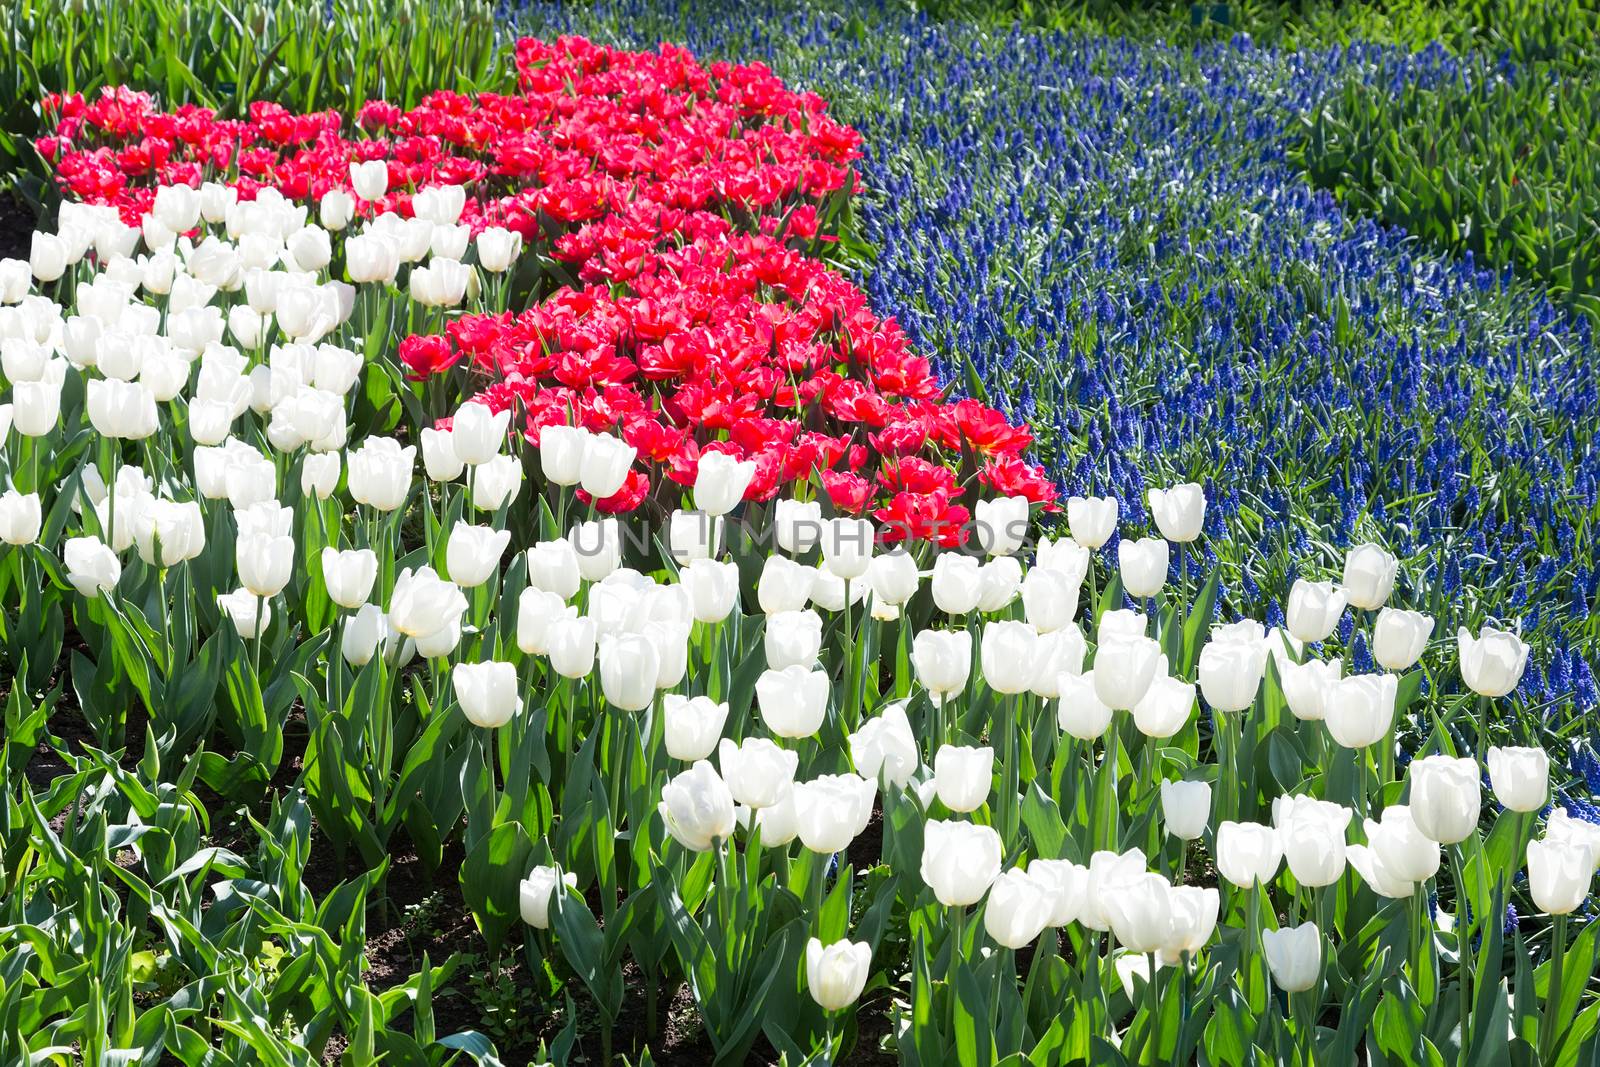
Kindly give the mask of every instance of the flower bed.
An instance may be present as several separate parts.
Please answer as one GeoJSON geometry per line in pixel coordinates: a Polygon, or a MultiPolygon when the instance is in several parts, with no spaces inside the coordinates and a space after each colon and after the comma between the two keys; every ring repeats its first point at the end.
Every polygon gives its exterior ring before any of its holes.
{"type": "Polygon", "coordinates": [[[854,145],[842,126],[800,151],[823,111],[756,68],[701,67],[679,51],[631,56],[573,41],[519,48],[525,95],[513,101],[436,96],[410,115],[369,105],[371,136],[345,140],[335,119],[257,109],[248,124],[158,113],[136,94],[63,102],[52,157],[100,203],[71,203],[28,261],[0,263],[5,493],[0,494],[0,658],[7,670],[0,1007],[17,1007],[0,1055],[285,1062],[527,1059],[850,1062],[885,1053],[907,1063],[1351,1062],[1376,1048],[1397,1059],[1576,1062],[1596,1041],[1596,924],[1578,926],[1600,854],[1560,731],[1522,683],[1533,651],[1514,629],[1441,626],[1442,608],[1414,592],[1416,564],[1364,542],[1243,598],[1229,593],[1218,558],[1259,534],[1237,497],[1185,481],[1119,497],[1073,494],[1039,531],[1056,487],[1024,458],[1032,434],[976,399],[954,400],[856,289],[817,257],[854,145]],[[369,967],[395,884],[426,883],[471,921],[470,959],[436,914],[403,927],[422,951],[397,972],[369,967]],[[749,139],[818,156],[791,169],[729,143],[749,139]],[[473,1023],[439,1026],[444,989],[477,998],[473,1023]],[[494,171],[534,147],[564,160],[548,173],[494,171]],[[695,1019],[698,1043],[668,1042],[667,1015],[695,1019]],[[679,182],[703,163],[720,181],[679,182]]]}

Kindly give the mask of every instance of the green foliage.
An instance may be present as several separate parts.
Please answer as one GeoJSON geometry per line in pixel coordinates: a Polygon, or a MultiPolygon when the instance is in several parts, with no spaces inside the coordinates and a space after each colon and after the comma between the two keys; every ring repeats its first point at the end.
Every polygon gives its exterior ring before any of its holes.
{"type": "Polygon", "coordinates": [[[349,114],[368,100],[381,99],[409,108],[440,86],[464,91],[508,88],[512,64],[499,61],[495,5],[485,0],[205,0],[17,0],[0,6],[0,172],[32,161],[28,140],[39,131],[37,102],[46,93],[91,93],[117,84],[159,95],[167,104],[195,103],[233,118],[244,114],[252,100],[271,100],[298,112],[333,108],[349,114]]]}
{"type": "MultiPolygon", "coordinates": [[[[1313,182],[1336,191],[1347,204],[1447,248],[1466,250],[1495,267],[1507,266],[1548,286],[1552,297],[1600,317],[1600,191],[1593,179],[1600,167],[1600,84],[1565,60],[1541,60],[1503,77],[1486,59],[1466,65],[1461,76],[1437,81],[1405,80],[1391,93],[1392,73],[1381,66],[1371,80],[1349,80],[1304,121],[1304,137],[1297,154],[1313,182]]],[[[1547,45],[1523,42],[1544,52],[1547,45]]]]}

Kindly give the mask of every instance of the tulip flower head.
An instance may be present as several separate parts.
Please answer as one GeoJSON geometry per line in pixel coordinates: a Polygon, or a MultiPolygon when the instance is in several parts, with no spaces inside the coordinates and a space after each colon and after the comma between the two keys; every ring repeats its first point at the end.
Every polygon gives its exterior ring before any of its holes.
{"type": "Polygon", "coordinates": [[[848,1007],[858,999],[870,974],[872,954],[870,946],[864,942],[839,941],[825,947],[817,938],[810,938],[807,943],[805,960],[807,987],[816,1003],[827,1012],[839,1011],[848,1007]]]}
{"type": "Polygon", "coordinates": [[[1382,607],[1391,594],[1398,571],[1398,560],[1379,545],[1368,543],[1353,548],[1346,557],[1342,585],[1347,602],[1350,606],[1363,610],[1375,610],[1382,607]]]}
{"type": "Polygon", "coordinates": [[[1322,957],[1322,935],[1315,923],[1308,922],[1296,927],[1264,931],[1261,936],[1262,946],[1274,983],[1287,993],[1298,993],[1312,988],[1319,980],[1322,957]]]}
{"type": "Polygon", "coordinates": [[[493,728],[505,725],[520,710],[522,702],[518,693],[518,681],[514,665],[507,662],[459,663],[452,670],[453,687],[464,716],[474,725],[485,728],[493,728]]]}
{"type": "Polygon", "coordinates": [[[1465,627],[1458,629],[1458,649],[1463,680],[1469,689],[1481,696],[1495,698],[1506,696],[1517,687],[1525,670],[1531,648],[1514,633],[1485,626],[1475,639],[1465,627]]]}
{"type": "Polygon", "coordinates": [[[973,747],[944,744],[936,752],[933,766],[935,787],[938,798],[952,812],[963,813],[975,811],[986,802],[992,785],[994,761],[993,747],[973,747]]]}
{"type": "Polygon", "coordinates": [[[1457,844],[1473,834],[1477,826],[1481,808],[1480,770],[1476,761],[1470,757],[1456,758],[1443,755],[1432,755],[1412,761],[1407,770],[1407,777],[1410,783],[1409,806],[1418,829],[1427,837],[1442,844],[1457,844]]]}
{"type": "Polygon", "coordinates": [[[1000,873],[1003,849],[1000,835],[994,828],[965,822],[931,820],[924,826],[924,844],[921,862],[921,877],[942,905],[956,907],[971,906],[981,900],[1000,873]]]}
{"type": "Polygon", "coordinates": [[[1118,518],[1118,501],[1111,497],[1096,498],[1070,497],[1067,503],[1067,521],[1073,540],[1086,549],[1097,550],[1107,543],[1115,532],[1118,518]]]}
{"type": "Polygon", "coordinates": [[[1055,905],[1055,888],[1020,868],[1014,868],[999,875],[990,886],[984,914],[985,930],[995,942],[1008,949],[1021,949],[1032,943],[1050,923],[1055,905]]]}
{"type": "Polygon", "coordinates": [[[707,851],[730,840],[735,826],[734,800],[731,791],[709,762],[702,760],[675,776],[663,789],[658,811],[669,834],[688,850],[700,852],[707,851]]]}
{"type": "Polygon", "coordinates": [[[1149,598],[1158,594],[1166,583],[1170,559],[1168,542],[1158,538],[1145,538],[1137,541],[1121,540],[1118,546],[1118,564],[1123,585],[1128,595],[1137,598],[1149,598]]]}
{"type": "Polygon", "coordinates": [[[707,696],[686,697],[680,694],[668,693],[662,699],[665,747],[670,758],[692,763],[707,758],[715,751],[728,715],[728,704],[713,701],[707,696]]]}
{"type": "Polygon", "coordinates": [[[559,868],[552,866],[535,866],[519,884],[519,910],[524,923],[536,929],[549,929],[551,917],[550,908],[555,895],[576,887],[576,873],[562,873],[559,868]]]}
{"type": "Polygon", "coordinates": [[[848,737],[851,758],[858,774],[870,780],[881,781],[902,789],[915,773],[920,763],[918,748],[906,714],[904,701],[888,704],[879,715],[864,722],[859,729],[848,737]]]}
{"type": "Polygon", "coordinates": [[[1267,884],[1275,877],[1283,856],[1283,846],[1278,832],[1274,827],[1260,824],[1225,821],[1219,825],[1216,836],[1216,862],[1219,873],[1235,886],[1247,889],[1256,883],[1267,884]]]}
{"type": "Polygon", "coordinates": [[[1387,670],[1401,672],[1408,670],[1418,662],[1426,648],[1435,623],[1430,616],[1414,611],[1385,607],[1380,610],[1373,630],[1372,651],[1374,659],[1387,670]]]}
{"type": "Polygon", "coordinates": [[[1529,813],[1541,810],[1547,801],[1549,792],[1549,756],[1541,747],[1499,747],[1488,748],[1486,760],[1492,786],[1496,797],[1502,805],[1511,811],[1529,813]]]}
{"type": "Polygon", "coordinates": [[[1202,835],[1208,823],[1211,809],[1212,791],[1210,784],[1202,780],[1162,781],[1160,788],[1163,822],[1169,834],[1184,841],[1195,840],[1202,835]]]}

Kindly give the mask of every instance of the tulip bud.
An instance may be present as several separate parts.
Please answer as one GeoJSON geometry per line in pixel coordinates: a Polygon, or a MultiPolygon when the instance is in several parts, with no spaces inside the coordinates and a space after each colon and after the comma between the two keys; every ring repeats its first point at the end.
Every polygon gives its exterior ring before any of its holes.
{"type": "Polygon", "coordinates": [[[1267,654],[1265,645],[1252,640],[1219,640],[1214,636],[1201,650],[1197,667],[1201,693],[1214,710],[1222,712],[1241,712],[1252,707],[1264,673],[1267,654]]]}
{"type": "Polygon", "coordinates": [[[515,455],[500,455],[486,461],[476,467],[472,484],[471,504],[477,509],[487,511],[496,511],[516,498],[520,491],[523,478],[522,465],[515,455]]]}
{"type": "Polygon", "coordinates": [[[425,471],[429,479],[438,483],[450,482],[461,475],[465,465],[454,448],[453,431],[425,428],[420,432],[425,471]]]}
{"type": "Polygon", "coordinates": [[[666,694],[662,701],[665,746],[669,756],[689,763],[705,759],[715,750],[728,714],[728,704],[714,702],[707,696],[686,697],[678,694],[666,694]]]}
{"type": "Polygon", "coordinates": [[[239,538],[236,543],[237,566],[241,585],[253,595],[260,597],[275,597],[287,584],[292,574],[295,555],[295,545],[291,537],[256,534],[239,538]]]}
{"type": "Polygon", "coordinates": [[[1573,848],[1548,839],[1530,841],[1527,848],[1527,875],[1530,895],[1536,907],[1550,915],[1566,915],[1577,909],[1587,896],[1595,868],[1595,854],[1587,848],[1573,848]]]}
{"type": "Polygon", "coordinates": [[[485,662],[481,663],[459,663],[452,670],[453,688],[464,715],[474,725],[485,728],[504,726],[521,708],[515,666],[506,662],[485,662]]]}
{"type": "Polygon", "coordinates": [[[718,554],[722,536],[723,518],[696,511],[675,510],[670,514],[667,532],[668,547],[672,556],[680,565],[712,558],[718,554]]]}
{"type": "Polygon", "coordinates": [[[389,625],[399,633],[419,640],[457,626],[467,607],[466,598],[455,584],[441,579],[432,568],[425,566],[414,571],[409,568],[401,571],[390,596],[389,625]]]}
{"type": "Polygon", "coordinates": [[[1160,789],[1163,821],[1168,833],[1184,841],[1194,840],[1202,835],[1209,820],[1211,805],[1211,785],[1204,781],[1162,781],[1160,789]]]}
{"type": "Polygon", "coordinates": [[[537,929],[550,929],[550,908],[554,894],[576,887],[576,875],[572,873],[563,873],[555,866],[535,866],[519,885],[519,905],[521,917],[526,924],[537,929]]]}
{"type": "Polygon", "coordinates": [[[979,573],[981,587],[977,610],[981,613],[992,613],[1004,609],[1017,597],[1023,577],[1020,562],[1013,556],[1003,556],[992,559],[981,566],[979,573]]]}
{"type": "Polygon", "coordinates": [[[370,595],[377,573],[377,561],[375,553],[369,549],[356,549],[341,551],[332,547],[324,547],[321,552],[321,563],[324,581],[330,599],[341,608],[354,609],[362,607],[370,595]]]}
{"type": "Polygon", "coordinates": [[[1346,605],[1346,593],[1331,582],[1315,582],[1299,579],[1293,584],[1288,601],[1285,616],[1288,630],[1298,640],[1309,643],[1325,641],[1337,627],[1346,605]]]}
{"type": "Polygon", "coordinates": [[[1104,901],[1104,909],[1118,942],[1129,951],[1144,954],[1155,952],[1167,943],[1171,932],[1171,887],[1166,878],[1154,873],[1143,873],[1121,886],[1104,901]]]}
{"type": "Polygon", "coordinates": [[[994,828],[965,822],[930,820],[924,825],[924,840],[920,871],[922,879],[933,891],[940,903],[946,906],[968,906],[979,902],[1000,873],[1003,849],[1000,836],[994,828]]]}
{"type": "Polygon", "coordinates": [[[1123,854],[1107,851],[1098,851],[1092,854],[1088,866],[1085,894],[1077,920],[1087,929],[1104,932],[1112,929],[1110,916],[1107,910],[1107,902],[1125,886],[1146,873],[1147,861],[1142,849],[1134,848],[1123,854]]]}
{"type": "Polygon", "coordinates": [[[1032,859],[1026,870],[1045,890],[1050,899],[1051,914],[1047,925],[1053,927],[1065,926],[1076,920],[1086,895],[1088,872],[1086,868],[1066,860],[1050,859],[1032,859]]]}
{"type": "Polygon", "coordinates": [[[866,828],[871,816],[876,790],[874,783],[853,774],[822,775],[809,782],[796,782],[792,788],[797,832],[803,845],[810,851],[825,855],[841,852],[866,828]]]}
{"type": "Polygon", "coordinates": [[[935,787],[939,799],[951,812],[964,813],[977,810],[986,802],[992,783],[994,759],[993,747],[970,747],[945,744],[936,752],[933,766],[935,787]]]}
{"type": "Polygon", "coordinates": [[[825,947],[817,938],[810,938],[807,943],[806,954],[807,986],[814,1000],[827,1012],[843,1010],[859,999],[871,969],[872,950],[867,943],[842,940],[825,947]]]}
{"type": "Polygon", "coordinates": [[[797,752],[783,749],[767,738],[747,738],[740,744],[724,737],[717,746],[718,758],[722,776],[737,802],[758,809],[774,805],[791,786],[798,763],[797,752]]]}
{"type": "Polygon", "coordinates": [[[1547,819],[1544,839],[1563,848],[1587,850],[1594,858],[1596,865],[1600,867],[1600,825],[1571,816],[1565,808],[1554,808],[1547,819]]]}
{"type": "Polygon", "coordinates": [[[1350,676],[1327,684],[1324,689],[1323,704],[1325,723],[1330,734],[1339,745],[1348,748],[1362,748],[1384,740],[1393,724],[1398,683],[1395,674],[1350,676]]]}
{"type": "Polygon", "coordinates": [[[1145,538],[1138,541],[1121,540],[1118,547],[1118,560],[1122,583],[1128,595],[1137,598],[1149,598],[1159,593],[1166,582],[1169,564],[1169,546],[1166,541],[1156,538],[1145,538]]]}
{"type": "Polygon", "coordinates": [[[1481,696],[1493,698],[1506,696],[1518,686],[1525,669],[1531,648],[1514,633],[1485,626],[1475,640],[1464,627],[1458,630],[1458,649],[1463,680],[1469,689],[1481,696]]]}
{"type": "Polygon", "coordinates": [[[1372,650],[1374,659],[1387,670],[1402,672],[1416,664],[1426,647],[1434,625],[1433,618],[1422,613],[1386,607],[1379,612],[1373,633],[1372,650]]]}
{"type": "Polygon", "coordinates": [[[1346,558],[1342,582],[1349,605],[1362,610],[1375,610],[1383,606],[1391,593],[1398,570],[1398,560],[1378,545],[1369,543],[1353,548],[1346,558]]]}
{"type": "Polygon", "coordinates": [[[735,562],[722,562],[706,559],[698,559],[690,562],[680,574],[680,583],[688,591],[694,620],[708,624],[720,623],[729,616],[739,599],[739,572],[735,562]]]}
{"type": "Polygon", "coordinates": [[[1472,758],[1455,758],[1437,754],[1412,761],[1406,773],[1410,783],[1409,806],[1418,829],[1428,838],[1446,845],[1460,843],[1476,831],[1481,808],[1481,789],[1478,763],[1472,758]]]}
{"type": "Polygon", "coordinates": [[[455,453],[466,465],[477,466],[487,462],[497,456],[506,438],[511,415],[510,408],[494,413],[485,404],[469,401],[458,408],[452,422],[451,435],[455,453]]]}
{"type": "Polygon", "coordinates": [[[880,715],[864,722],[857,731],[848,736],[851,757],[858,774],[869,780],[885,781],[898,788],[904,788],[919,767],[920,754],[902,702],[887,705],[880,715]]]}
{"type": "Polygon", "coordinates": [[[343,190],[335,189],[324,193],[319,202],[318,213],[319,222],[324,229],[331,231],[342,231],[350,222],[354,214],[355,203],[353,197],[343,190]]]}
{"type": "Polygon", "coordinates": [[[1195,541],[1202,533],[1206,503],[1203,489],[1198,483],[1184,483],[1165,490],[1150,489],[1147,498],[1152,517],[1166,540],[1181,543],[1195,541]]]}
{"type": "Polygon", "coordinates": [[[599,643],[599,660],[602,689],[607,701],[623,711],[638,711],[649,707],[654,698],[661,659],[658,649],[647,637],[637,634],[606,635],[599,643]]]}
{"type": "Polygon", "coordinates": [[[1273,815],[1286,862],[1295,879],[1300,885],[1312,888],[1331,885],[1343,874],[1346,863],[1346,831],[1352,816],[1352,811],[1337,804],[1305,796],[1286,796],[1275,799],[1273,815]]]}
{"type": "Polygon", "coordinates": [[[376,200],[387,194],[389,186],[388,164],[383,160],[379,159],[359,163],[353,162],[349,165],[350,182],[358,198],[368,201],[376,200]]]}
{"type": "Polygon", "coordinates": [[[392,512],[403,504],[411,487],[417,446],[402,447],[393,438],[369,437],[360,447],[349,453],[348,470],[348,485],[351,495],[356,501],[381,512],[392,512]]]}
{"type": "Polygon", "coordinates": [[[388,629],[386,619],[381,608],[374,604],[364,604],[344,623],[341,641],[341,654],[352,667],[359,668],[369,662],[375,654],[379,642],[385,638],[388,629]]]}
{"type": "Polygon", "coordinates": [[[774,532],[777,543],[782,550],[794,556],[808,553],[820,543],[823,527],[820,502],[814,501],[800,501],[785,499],[776,502],[774,518],[774,532]]]}
{"type": "Polygon", "coordinates": [[[1278,663],[1280,688],[1292,714],[1304,721],[1321,721],[1325,718],[1328,690],[1341,679],[1342,662],[1338,658],[1325,662],[1313,660],[1298,664],[1290,663],[1278,663]]]}
{"type": "Polygon", "coordinates": [[[1075,623],[1070,622],[1062,629],[1039,635],[1035,650],[1035,663],[1030,691],[1036,695],[1051,699],[1061,696],[1060,680],[1063,675],[1082,676],[1087,647],[1081,632],[1075,623]]]}
{"type": "Polygon", "coordinates": [[[775,554],[765,559],[757,585],[757,599],[762,611],[769,615],[802,610],[808,605],[811,596],[814,574],[812,568],[775,554]]]}
{"type": "Polygon", "coordinates": [[[553,593],[566,601],[576,593],[581,583],[577,554],[570,542],[565,538],[557,538],[551,541],[540,542],[526,551],[527,574],[530,587],[553,593]]]}
{"type": "Polygon", "coordinates": [[[68,251],[66,243],[60,236],[36,231],[32,234],[30,250],[29,265],[33,277],[42,283],[54,282],[64,276],[68,263],[68,251]]]}
{"type": "Polygon", "coordinates": [[[1218,828],[1216,838],[1216,862],[1219,873],[1235,886],[1248,889],[1257,882],[1264,884],[1270,883],[1275,876],[1282,859],[1282,846],[1278,833],[1273,827],[1260,824],[1225,821],[1218,828]]]}
{"type": "Polygon", "coordinates": [[[1541,747],[1501,747],[1495,746],[1488,749],[1486,760],[1494,793],[1502,805],[1509,810],[1524,813],[1536,812],[1543,808],[1548,798],[1549,757],[1541,747]]]}
{"type": "Polygon", "coordinates": [[[1195,685],[1163,674],[1156,677],[1144,697],[1134,706],[1133,713],[1136,726],[1145,736],[1159,739],[1175,736],[1188,722],[1195,707],[1195,685]]]}
{"type": "Polygon", "coordinates": [[[510,532],[486,526],[474,526],[461,521],[452,526],[447,542],[446,559],[447,570],[452,581],[462,588],[475,588],[484,584],[496,573],[500,559],[510,541],[510,532]]]}
{"type": "Polygon", "coordinates": [[[589,436],[582,455],[579,482],[584,491],[597,500],[603,500],[615,494],[623,487],[636,454],[636,449],[616,437],[600,434],[589,436]]]}
{"type": "Polygon", "coordinates": [[[1405,805],[1391,805],[1384,809],[1378,822],[1367,818],[1363,823],[1372,863],[1370,872],[1357,867],[1364,880],[1373,883],[1375,879],[1394,883],[1387,888],[1398,888],[1401,883],[1407,883],[1402,892],[1390,893],[1374,885],[1381,895],[1403,897],[1411,894],[1410,884],[1425,881],[1437,874],[1441,861],[1441,852],[1439,844],[1424,836],[1415,823],[1410,807],[1405,805]]]}
{"type": "Polygon", "coordinates": [[[923,688],[942,697],[966,689],[966,681],[973,665],[973,635],[967,630],[923,630],[912,641],[910,661],[923,688]]]}
{"type": "Polygon", "coordinates": [[[1145,696],[1158,675],[1167,673],[1159,642],[1147,637],[1118,636],[1111,639],[1103,639],[1096,653],[1092,672],[1095,692],[1100,701],[1113,710],[1132,711],[1145,696]]]}
{"type": "Polygon", "coordinates": [[[872,590],[874,599],[878,604],[898,606],[905,604],[917,591],[920,578],[915,559],[901,548],[886,554],[874,556],[870,562],[865,576],[872,590]]]}
{"type": "Polygon", "coordinates": [[[1086,549],[1097,550],[1107,543],[1115,532],[1118,518],[1118,501],[1112,497],[1095,498],[1069,497],[1067,504],[1067,521],[1073,540],[1086,549]]]}
{"type": "Polygon", "coordinates": [[[1173,963],[1180,962],[1184,954],[1192,955],[1205,947],[1215,932],[1220,904],[1220,895],[1215,887],[1176,886],[1169,891],[1168,898],[1171,914],[1171,924],[1166,942],[1162,946],[1160,955],[1163,960],[1173,963]]]}
{"type": "Polygon", "coordinates": [[[1021,590],[1026,620],[1041,633],[1049,633],[1063,628],[1072,622],[1077,610],[1078,586],[1064,572],[1036,567],[1023,580],[1021,590]]]}
{"type": "Polygon", "coordinates": [[[96,537],[71,537],[63,544],[63,561],[66,567],[68,579],[80,595],[92,598],[114,589],[121,576],[121,563],[115,553],[96,537]]]}
{"type": "Polygon", "coordinates": [[[579,576],[585,580],[597,583],[620,569],[622,548],[619,524],[614,516],[575,524],[569,532],[567,538],[576,553],[579,576]]]}
{"type": "Polygon", "coordinates": [[[709,762],[702,760],[675,776],[663,789],[658,811],[669,834],[682,845],[692,851],[702,852],[731,839],[735,824],[734,799],[728,787],[709,762]]]}
{"type": "Polygon", "coordinates": [[[755,474],[757,464],[752,460],[741,460],[724,452],[705,452],[699,458],[693,490],[694,506],[706,515],[723,516],[734,510],[742,500],[755,474]]]}
{"type": "Polygon", "coordinates": [[[799,611],[786,611],[767,616],[764,638],[764,650],[769,669],[779,671],[794,665],[810,668],[816,664],[820,653],[822,640],[822,619],[815,611],[807,609],[799,611]]]}
{"type": "Polygon", "coordinates": [[[830,573],[847,580],[860,577],[866,573],[873,551],[875,532],[870,520],[858,518],[835,517],[824,524],[820,541],[824,568],[830,573]]]}
{"type": "Polygon", "coordinates": [[[538,447],[542,472],[547,481],[555,485],[570,486],[580,484],[583,460],[591,434],[580,426],[552,425],[543,428],[540,432],[538,447]]]}
{"type": "MultiPolygon", "coordinates": [[[[593,669],[597,648],[596,622],[590,618],[580,618],[574,613],[559,619],[548,634],[549,658],[552,670],[564,678],[576,679],[586,677],[593,669]]],[[[649,681],[653,684],[653,676],[649,681]]]]}
{"type": "Polygon", "coordinates": [[[1065,538],[1050,539],[1041,537],[1036,549],[1035,568],[1057,572],[1067,578],[1074,592],[1072,597],[1075,606],[1077,598],[1076,593],[1087,574],[1091,559],[1091,551],[1076,542],[1065,538]]]}
{"type": "Polygon", "coordinates": [[[941,611],[959,618],[970,614],[977,608],[982,592],[981,564],[976,558],[946,551],[936,558],[932,573],[931,586],[935,604],[941,611]]]}
{"type": "Polygon", "coordinates": [[[22,494],[13,489],[0,494],[0,541],[13,546],[25,546],[38,542],[42,527],[42,513],[40,497],[37,493],[22,494]]]}
{"type": "Polygon", "coordinates": [[[240,638],[255,639],[264,634],[271,624],[272,610],[270,605],[246,590],[241,589],[230,593],[217,595],[218,606],[229,618],[240,638]]]}
{"type": "Polygon", "coordinates": [[[522,240],[519,233],[497,226],[483,228],[475,239],[479,265],[491,273],[502,273],[509,269],[521,250],[522,240]]]}
{"type": "Polygon", "coordinates": [[[984,912],[985,930],[994,941],[1003,947],[1014,950],[1023,948],[1032,943],[1049,923],[1054,909],[1054,889],[1020,868],[1014,868],[997,876],[990,888],[984,912]]]}
{"type": "Polygon", "coordinates": [[[109,379],[90,379],[86,384],[87,405],[90,421],[96,431],[103,436],[116,439],[141,440],[155,433],[159,421],[154,393],[145,384],[109,379]]]}
{"type": "Polygon", "coordinates": [[[974,532],[979,545],[989,556],[1006,556],[1015,553],[1022,545],[1027,535],[1029,507],[1028,498],[1021,496],[1008,496],[995,499],[978,500],[974,515],[975,527],[974,532]]]}
{"type": "Polygon", "coordinates": [[[1057,686],[1059,694],[1058,724],[1068,735],[1081,740],[1092,740],[1104,734],[1111,722],[1112,709],[1103,703],[1097,694],[1094,670],[1078,676],[1064,674],[1058,677],[1057,686]]]}
{"type": "Polygon", "coordinates": [[[766,670],[756,680],[756,699],[763,723],[778,737],[798,738],[811,736],[821,727],[830,693],[829,675],[825,672],[800,665],[793,665],[779,670],[766,670]]]}
{"type": "Polygon", "coordinates": [[[1263,931],[1261,935],[1262,946],[1274,983],[1287,994],[1307,991],[1317,984],[1320,975],[1322,956],[1322,936],[1315,923],[1307,922],[1297,927],[1263,931]]]}
{"type": "Polygon", "coordinates": [[[1010,620],[985,623],[980,650],[981,667],[984,680],[995,693],[1012,694],[1027,692],[1031,686],[1038,635],[1031,625],[1010,620]]]}

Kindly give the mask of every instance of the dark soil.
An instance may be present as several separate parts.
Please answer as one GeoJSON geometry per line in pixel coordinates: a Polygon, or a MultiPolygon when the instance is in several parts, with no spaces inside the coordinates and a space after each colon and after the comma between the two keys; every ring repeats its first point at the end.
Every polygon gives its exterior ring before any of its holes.
{"type": "Polygon", "coordinates": [[[30,253],[31,237],[36,222],[31,210],[10,191],[0,192],[0,258],[14,258],[27,259],[30,253]]]}

